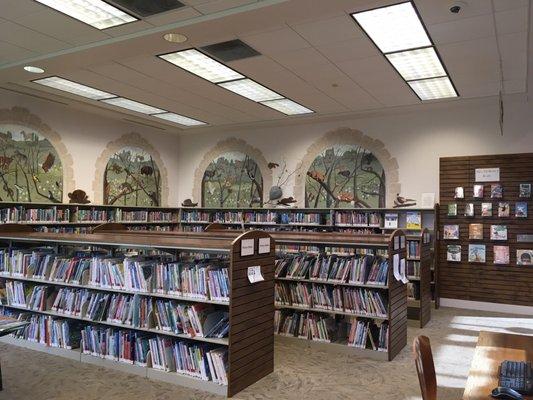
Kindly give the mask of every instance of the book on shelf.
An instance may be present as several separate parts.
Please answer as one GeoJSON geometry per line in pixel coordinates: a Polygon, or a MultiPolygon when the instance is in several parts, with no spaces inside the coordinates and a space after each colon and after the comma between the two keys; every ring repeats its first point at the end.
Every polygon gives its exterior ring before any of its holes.
{"type": "Polygon", "coordinates": [[[454,240],[459,239],[459,235],[460,231],[459,229],[459,225],[455,224],[445,224],[443,228],[443,238],[445,239],[454,240]]]}
{"type": "Polygon", "coordinates": [[[420,242],[417,240],[407,240],[407,258],[420,258],[420,242]]]}
{"type": "Polygon", "coordinates": [[[494,264],[502,264],[506,265],[510,263],[510,257],[509,246],[495,245],[494,247],[493,245],[494,261],[493,259],[494,264]]]}
{"type": "Polygon", "coordinates": [[[515,207],[515,217],[520,218],[527,218],[528,216],[528,206],[527,202],[516,202],[515,207]]]}
{"type": "Polygon", "coordinates": [[[509,217],[510,213],[510,203],[508,202],[499,202],[498,205],[498,217],[509,217]]]}
{"type": "Polygon", "coordinates": [[[495,184],[491,184],[491,198],[502,198],[503,196],[503,189],[502,185],[498,183],[493,183],[495,184]]]}
{"type": "Polygon", "coordinates": [[[519,186],[519,197],[522,198],[530,198],[531,196],[531,184],[529,183],[520,183],[519,186]]]}
{"type": "Polygon", "coordinates": [[[456,187],[454,191],[454,198],[457,199],[463,199],[464,197],[464,188],[462,187],[456,187]]]}
{"type": "Polygon", "coordinates": [[[474,240],[482,240],[483,238],[483,224],[475,223],[471,223],[473,224],[469,224],[469,239],[474,240]]]}
{"type": "Polygon", "coordinates": [[[468,262],[473,263],[485,263],[486,261],[486,246],[481,244],[469,244],[468,249],[468,262]]]}
{"type": "Polygon", "coordinates": [[[491,217],[492,215],[492,203],[482,203],[481,206],[481,216],[484,217],[491,217]]]}
{"type": "Polygon", "coordinates": [[[409,230],[418,230],[422,229],[421,217],[421,213],[416,211],[409,211],[407,212],[406,213],[406,229],[409,230]]]}
{"type": "Polygon", "coordinates": [[[508,235],[507,234],[507,226],[505,225],[491,225],[490,236],[491,240],[507,240],[508,235]]]}
{"type": "Polygon", "coordinates": [[[448,205],[448,210],[447,215],[450,216],[457,216],[457,203],[451,203],[449,204],[448,205]]]}
{"type": "Polygon", "coordinates": [[[484,196],[484,185],[482,184],[475,184],[473,187],[473,197],[476,198],[483,198],[484,196]]]}
{"type": "Polygon", "coordinates": [[[398,221],[399,215],[396,213],[385,213],[384,222],[384,228],[389,229],[397,229],[398,227],[398,221]]]}
{"type": "Polygon", "coordinates": [[[464,216],[468,217],[472,217],[476,214],[475,213],[474,203],[466,203],[465,205],[464,212],[464,216]]]}
{"type": "Polygon", "coordinates": [[[461,245],[447,245],[447,261],[458,262],[462,261],[461,260],[461,245]]]}

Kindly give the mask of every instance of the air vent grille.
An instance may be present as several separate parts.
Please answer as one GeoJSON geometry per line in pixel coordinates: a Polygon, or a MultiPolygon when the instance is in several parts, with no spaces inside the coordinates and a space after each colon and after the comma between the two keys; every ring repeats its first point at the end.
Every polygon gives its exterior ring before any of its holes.
{"type": "Polygon", "coordinates": [[[154,15],[179,8],[184,7],[184,4],[179,1],[175,0],[111,0],[110,2],[114,3],[118,7],[137,15],[141,17],[146,17],[154,15]]]}
{"type": "Polygon", "coordinates": [[[239,39],[223,42],[201,47],[201,50],[216,58],[221,61],[226,62],[234,61],[256,56],[260,55],[260,53],[239,39]]]}

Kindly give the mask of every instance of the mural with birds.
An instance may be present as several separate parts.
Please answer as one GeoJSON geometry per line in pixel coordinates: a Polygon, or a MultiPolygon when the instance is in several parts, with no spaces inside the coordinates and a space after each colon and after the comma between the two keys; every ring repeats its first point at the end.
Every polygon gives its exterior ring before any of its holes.
{"type": "MultiPolygon", "coordinates": [[[[204,173],[202,183],[202,207],[228,207],[232,208],[241,207],[261,207],[263,196],[263,178],[260,170],[256,162],[247,155],[240,152],[228,152],[219,156],[209,164],[204,173]]],[[[269,163],[269,169],[275,168],[274,163],[269,163]]]]}
{"type": "Polygon", "coordinates": [[[305,196],[305,207],[316,208],[345,207],[365,208],[374,207],[385,207],[385,172],[379,160],[369,151],[357,145],[336,145],[322,151],[314,160],[306,173],[305,196]]]}
{"type": "Polygon", "coordinates": [[[63,195],[63,169],[57,152],[49,140],[39,133],[25,126],[14,124],[2,124],[0,128],[0,196],[4,201],[25,202],[43,202],[58,203],[62,201],[63,195]]]}
{"type": "Polygon", "coordinates": [[[125,147],[113,154],[108,161],[104,174],[103,190],[104,194],[104,204],[131,206],[161,206],[161,178],[160,171],[152,156],[141,148],[133,147],[125,147]]]}

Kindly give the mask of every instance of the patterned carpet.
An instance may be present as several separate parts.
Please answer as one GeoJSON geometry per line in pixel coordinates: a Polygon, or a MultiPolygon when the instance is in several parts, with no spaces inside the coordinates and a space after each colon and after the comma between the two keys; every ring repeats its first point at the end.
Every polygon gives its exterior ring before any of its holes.
{"type": "MultiPolygon", "coordinates": [[[[253,400],[274,399],[278,400],[373,399],[389,400],[410,399],[420,399],[420,392],[409,345],[393,362],[379,362],[346,355],[335,355],[319,351],[304,350],[289,344],[277,344],[276,350],[275,372],[237,395],[234,400],[253,400]]],[[[215,400],[221,397],[161,382],[149,381],[144,378],[0,343],[0,352],[5,389],[0,394],[1,400],[72,400],[215,400]]],[[[438,377],[439,391],[439,400],[456,400],[461,398],[479,329],[533,335],[533,318],[447,308],[433,312],[433,318],[425,330],[409,327],[409,344],[415,335],[422,333],[431,338],[438,377]]]]}

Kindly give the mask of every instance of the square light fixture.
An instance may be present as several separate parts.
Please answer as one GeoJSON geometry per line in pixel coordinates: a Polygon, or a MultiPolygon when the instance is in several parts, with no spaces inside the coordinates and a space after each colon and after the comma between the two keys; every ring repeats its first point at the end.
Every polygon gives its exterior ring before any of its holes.
{"type": "Polygon", "coordinates": [[[409,81],[408,83],[415,92],[420,98],[422,100],[431,100],[445,98],[457,97],[458,95],[450,79],[446,76],[444,77],[432,78],[428,79],[409,81]]]}
{"type": "Polygon", "coordinates": [[[187,117],[177,114],[169,112],[164,113],[152,115],[152,116],[185,126],[197,126],[206,125],[206,123],[204,122],[187,117]]]}
{"type": "Polygon", "coordinates": [[[113,98],[117,97],[116,95],[106,92],[59,77],[55,76],[50,77],[36,80],[32,81],[38,84],[59,90],[71,93],[80,96],[94,100],[101,100],[113,98]]]}
{"type": "Polygon", "coordinates": [[[351,14],[360,26],[383,53],[429,46],[433,45],[412,3],[410,1],[351,14]]]}
{"type": "Polygon", "coordinates": [[[280,99],[274,100],[261,102],[261,104],[276,110],[283,113],[287,115],[292,115],[307,114],[315,112],[287,98],[282,98],[284,99],[280,99]]]}
{"type": "Polygon", "coordinates": [[[190,49],[157,56],[181,68],[213,83],[218,83],[245,78],[244,76],[230,68],[210,57],[195,49],[190,49]]]}
{"type": "Polygon", "coordinates": [[[36,0],[36,1],[53,9],[94,27],[100,30],[124,24],[138,20],[138,19],[116,7],[113,6],[102,0],[36,0]]]}
{"type": "Polygon", "coordinates": [[[156,114],[166,113],[166,110],[161,109],[148,105],[125,98],[121,97],[116,97],[114,98],[102,100],[105,103],[140,113],[149,115],[156,114]]]}
{"type": "Polygon", "coordinates": [[[425,48],[385,54],[386,57],[406,81],[422,79],[433,77],[445,76],[446,72],[434,48],[432,47],[427,47],[425,48]]]}
{"type": "Polygon", "coordinates": [[[282,99],[284,97],[277,93],[258,83],[250,79],[246,78],[240,80],[221,83],[218,85],[235,93],[254,101],[259,102],[278,99],[282,99]]]}

